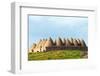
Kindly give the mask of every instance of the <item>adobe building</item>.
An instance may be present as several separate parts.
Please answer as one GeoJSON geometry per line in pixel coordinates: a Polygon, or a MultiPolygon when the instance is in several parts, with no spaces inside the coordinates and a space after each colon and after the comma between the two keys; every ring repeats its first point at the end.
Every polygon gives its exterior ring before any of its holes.
{"type": "Polygon", "coordinates": [[[60,37],[55,40],[52,40],[51,36],[49,39],[45,39],[41,40],[36,44],[33,44],[31,48],[30,47],[29,52],[44,52],[54,50],[54,51],[57,50],[78,50],[87,51],[88,49],[88,47],[86,45],[84,40],[82,39],[83,40],[77,39],[72,39],[74,38],[67,39],[63,38],[65,39],[61,39],[60,37]]]}

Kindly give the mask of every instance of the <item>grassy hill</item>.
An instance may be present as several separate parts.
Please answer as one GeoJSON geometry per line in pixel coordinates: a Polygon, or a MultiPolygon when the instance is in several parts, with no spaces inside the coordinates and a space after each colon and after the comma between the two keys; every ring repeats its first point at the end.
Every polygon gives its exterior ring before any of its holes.
{"type": "Polygon", "coordinates": [[[87,58],[87,52],[86,51],[74,50],[61,50],[55,51],[51,50],[53,51],[43,52],[29,53],[28,54],[28,59],[29,61],[36,60],[50,60],[63,59],[74,59],[87,58]]]}

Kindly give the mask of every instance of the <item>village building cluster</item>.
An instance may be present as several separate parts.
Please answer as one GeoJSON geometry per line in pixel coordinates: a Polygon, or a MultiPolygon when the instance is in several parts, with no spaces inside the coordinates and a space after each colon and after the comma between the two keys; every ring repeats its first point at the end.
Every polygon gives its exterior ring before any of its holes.
{"type": "Polygon", "coordinates": [[[67,37],[67,39],[63,38],[60,38],[60,37],[54,40],[50,37],[51,38],[45,39],[39,39],[41,40],[37,43],[33,43],[32,47],[29,49],[29,52],[44,52],[54,50],[54,51],[59,50],[78,50],[87,51],[88,48],[84,40],[82,39],[76,39],[72,38],[68,39],[67,37]]]}

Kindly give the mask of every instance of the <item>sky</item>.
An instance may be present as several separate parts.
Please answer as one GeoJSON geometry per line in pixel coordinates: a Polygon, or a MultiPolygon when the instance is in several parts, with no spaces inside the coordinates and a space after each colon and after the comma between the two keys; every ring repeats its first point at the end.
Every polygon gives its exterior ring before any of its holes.
{"type": "Polygon", "coordinates": [[[75,38],[77,38],[85,40],[85,41],[88,46],[88,17],[67,17],[51,16],[37,16],[31,15],[28,17],[29,21],[29,25],[28,23],[29,29],[29,47],[31,47],[33,43],[37,43],[40,39],[45,39],[51,37],[53,39],[55,39],[59,37],[64,38],[72,38],[70,37],[75,38]]]}

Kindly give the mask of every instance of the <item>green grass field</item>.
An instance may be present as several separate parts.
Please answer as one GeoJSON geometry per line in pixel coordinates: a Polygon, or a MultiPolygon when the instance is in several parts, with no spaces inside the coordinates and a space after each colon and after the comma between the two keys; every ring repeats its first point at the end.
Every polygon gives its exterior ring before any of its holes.
{"type": "Polygon", "coordinates": [[[51,50],[53,51],[43,52],[29,53],[28,54],[28,59],[29,61],[36,60],[51,60],[64,59],[75,59],[86,58],[88,57],[83,57],[88,53],[86,51],[74,50],[63,50],[55,51],[51,50]]]}

